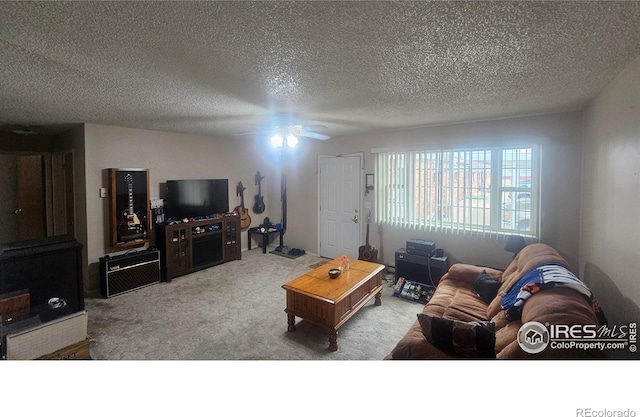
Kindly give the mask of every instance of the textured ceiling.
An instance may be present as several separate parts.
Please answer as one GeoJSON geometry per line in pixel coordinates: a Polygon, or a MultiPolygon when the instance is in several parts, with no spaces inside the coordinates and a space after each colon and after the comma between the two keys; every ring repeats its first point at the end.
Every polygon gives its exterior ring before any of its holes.
{"type": "Polygon", "coordinates": [[[361,131],[399,128],[581,109],[640,52],[640,2],[523,1],[519,2],[385,2],[251,1],[221,2],[4,2],[0,3],[0,125],[67,125],[82,122],[229,137],[255,131],[274,113],[292,114],[301,123],[326,125],[325,133],[335,136],[361,131]]]}

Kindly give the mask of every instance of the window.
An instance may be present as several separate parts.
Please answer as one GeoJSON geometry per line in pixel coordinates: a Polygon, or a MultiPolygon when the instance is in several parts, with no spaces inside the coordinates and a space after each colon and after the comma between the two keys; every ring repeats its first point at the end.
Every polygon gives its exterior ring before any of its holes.
{"type": "Polygon", "coordinates": [[[415,151],[381,151],[377,154],[375,172],[377,196],[377,223],[426,230],[489,234],[517,234],[538,237],[538,147],[528,147],[415,151]]]}

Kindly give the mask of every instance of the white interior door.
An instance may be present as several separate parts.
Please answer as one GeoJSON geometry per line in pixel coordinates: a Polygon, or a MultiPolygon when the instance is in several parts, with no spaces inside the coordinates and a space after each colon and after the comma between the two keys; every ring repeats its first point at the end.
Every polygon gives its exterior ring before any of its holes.
{"type": "Polygon", "coordinates": [[[345,254],[352,259],[357,259],[361,236],[360,227],[360,212],[363,189],[361,185],[362,178],[361,169],[362,160],[360,156],[351,156],[331,157],[319,156],[319,180],[320,200],[319,215],[319,253],[321,257],[335,258],[345,254]]]}

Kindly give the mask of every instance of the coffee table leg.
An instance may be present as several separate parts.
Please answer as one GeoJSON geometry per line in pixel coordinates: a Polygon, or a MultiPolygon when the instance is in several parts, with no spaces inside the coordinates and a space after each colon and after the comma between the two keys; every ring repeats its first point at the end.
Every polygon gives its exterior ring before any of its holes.
{"type": "Polygon", "coordinates": [[[295,315],[289,314],[287,314],[288,332],[293,332],[296,330],[295,323],[295,315]]]}
{"type": "Polygon", "coordinates": [[[375,299],[374,303],[376,306],[380,306],[382,304],[381,299],[381,291],[380,291],[375,295],[375,299]]]}
{"type": "Polygon", "coordinates": [[[329,350],[333,352],[338,350],[337,339],[337,331],[336,329],[332,329],[330,330],[329,339],[329,350]]]}

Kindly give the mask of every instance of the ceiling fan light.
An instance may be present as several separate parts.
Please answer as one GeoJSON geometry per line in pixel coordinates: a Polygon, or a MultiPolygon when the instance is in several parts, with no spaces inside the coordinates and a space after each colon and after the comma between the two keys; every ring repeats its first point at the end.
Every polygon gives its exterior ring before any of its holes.
{"type": "Polygon", "coordinates": [[[298,139],[295,135],[291,134],[290,134],[288,135],[287,136],[287,146],[290,147],[295,147],[298,143],[298,139]]]}
{"type": "Polygon", "coordinates": [[[275,134],[270,138],[271,144],[275,147],[282,147],[284,143],[284,139],[282,135],[280,134],[275,134]]]}

